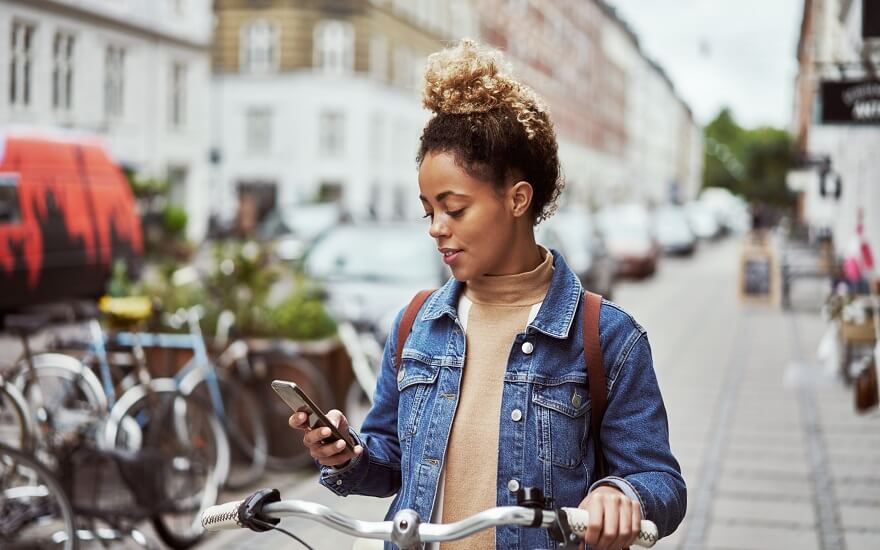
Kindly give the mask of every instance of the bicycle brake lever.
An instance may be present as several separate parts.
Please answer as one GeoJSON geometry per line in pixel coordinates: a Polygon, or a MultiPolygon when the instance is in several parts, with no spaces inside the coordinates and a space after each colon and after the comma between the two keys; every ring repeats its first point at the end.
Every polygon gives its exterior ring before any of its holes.
{"type": "Polygon", "coordinates": [[[280,501],[280,493],[278,489],[261,489],[246,498],[239,507],[238,514],[239,523],[244,527],[248,528],[256,532],[262,532],[270,530],[280,522],[280,518],[267,516],[262,513],[263,505],[280,501]]]}
{"type": "Polygon", "coordinates": [[[558,509],[556,516],[556,520],[552,526],[547,529],[550,535],[552,540],[559,542],[555,549],[559,550],[579,550],[580,546],[583,541],[575,534],[569,523],[567,515],[563,509],[558,509]]]}

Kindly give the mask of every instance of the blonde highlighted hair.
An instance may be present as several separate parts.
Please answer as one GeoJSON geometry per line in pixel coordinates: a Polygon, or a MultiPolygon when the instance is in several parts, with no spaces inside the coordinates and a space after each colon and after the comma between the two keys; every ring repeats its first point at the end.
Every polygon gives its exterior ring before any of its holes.
{"type": "Polygon", "coordinates": [[[525,180],[533,187],[532,213],[536,224],[555,213],[557,199],[564,186],[559,166],[556,136],[549,113],[544,103],[532,89],[514,78],[511,70],[500,51],[483,46],[470,39],[466,39],[453,46],[433,54],[428,58],[422,104],[435,113],[423,130],[417,162],[421,162],[429,152],[450,152],[459,164],[474,177],[490,181],[502,188],[512,181],[525,180]]]}

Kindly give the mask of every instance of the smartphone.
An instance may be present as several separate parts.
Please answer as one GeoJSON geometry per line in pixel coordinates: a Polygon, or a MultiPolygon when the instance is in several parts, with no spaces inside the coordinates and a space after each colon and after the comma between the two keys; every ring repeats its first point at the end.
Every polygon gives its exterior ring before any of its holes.
{"type": "Polygon", "coordinates": [[[296,383],[282,380],[274,380],[271,384],[273,389],[294,412],[305,412],[308,416],[307,422],[312,429],[326,427],[331,430],[331,435],[324,440],[325,443],[331,443],[340,439],[344,441],[350,451],[354,452],[354,443],[349,434],[344,434],[339,430],[335,426],[309,397],[296,383]]]}

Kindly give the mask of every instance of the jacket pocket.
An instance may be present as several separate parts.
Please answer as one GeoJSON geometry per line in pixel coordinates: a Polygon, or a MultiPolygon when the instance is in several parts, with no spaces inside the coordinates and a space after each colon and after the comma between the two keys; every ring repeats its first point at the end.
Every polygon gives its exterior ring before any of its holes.
{"type": "Polygon", "coordinates": [[[417,422],[439,374],[440,366],[430,364],[418,358],[408,357],[405,349],[400,370],[398,372],[397,381],[399,394],[398,415],[398,437],[401,442],[405,441],[412,437],[418,429],[417,422]]]}
{"type": "Polygon", "coordinates": [[[533,389],[533,399],[538,425],[539,459],[567,469],[578,467],[584,459],[590,406],[586,384],[567,382],[556,385],[546,385],[534,384],[533,389]]]}

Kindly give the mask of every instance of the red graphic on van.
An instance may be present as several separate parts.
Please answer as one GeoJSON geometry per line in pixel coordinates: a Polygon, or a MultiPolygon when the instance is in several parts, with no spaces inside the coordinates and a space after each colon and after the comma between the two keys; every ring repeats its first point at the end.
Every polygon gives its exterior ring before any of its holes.
{"type": "MultiPolygon", "coordinates": [[[[140,257],[143,247],[141,226],[133,195],[124,173],[109,157],[98,142],[36,136],[0,135],[0,227],[0,285],[32,295],[19,297],[18,301],[39,301],[43,298],[67,297],[67,284],[72,297],[88,289],[88,294],[99,294],[114,259],[140,257]],[[56,288],[40,288],[48,284],[56,288]]],[[[16,300],[0,296],[0,306],[9,305],[16,300]]]]}

